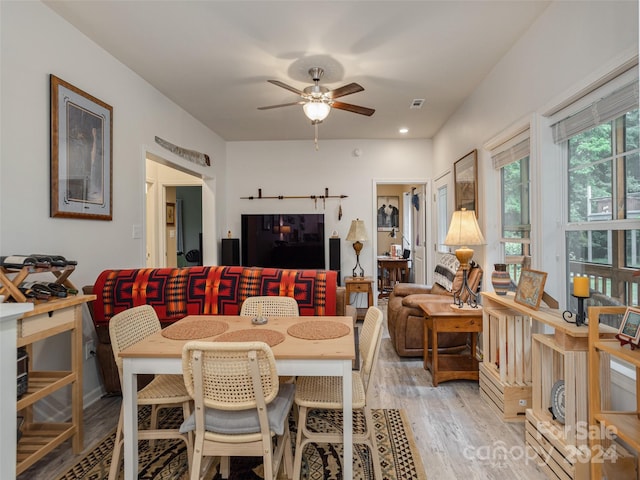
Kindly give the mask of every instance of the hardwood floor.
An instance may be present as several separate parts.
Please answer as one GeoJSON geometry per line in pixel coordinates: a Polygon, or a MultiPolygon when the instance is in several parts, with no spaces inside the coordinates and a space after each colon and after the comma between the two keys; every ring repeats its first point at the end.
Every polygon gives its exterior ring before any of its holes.
{"type": "MultiPolygon", "coordinates": [[[[548,478],[537,468],[535,460],[528,460],[524,443],[524,423],[504,423],[491,408],[480,398],[478,383],[470,381],[456,381],[440,383],[438,387],[432,386],[430,373],[422,368],[422,359],[407,359],[398,357],[393,349],[387,332],[384,333],[371,402],[372,408],[403,408],[410,422],[427,475],[430,480],[462,479],[467,480],[485,479],[500,480],[542,480],[548,478]]],[[[88,450],[101,438],[115,427],[118,419],[120,403],[120,397],[105,397],[85,409],[85,444],[88,450]]],[[[77,461],[77,457],[72,455],[70,447],[67,442],[17,478],[17,480],[52,480],[77,461]]]]}

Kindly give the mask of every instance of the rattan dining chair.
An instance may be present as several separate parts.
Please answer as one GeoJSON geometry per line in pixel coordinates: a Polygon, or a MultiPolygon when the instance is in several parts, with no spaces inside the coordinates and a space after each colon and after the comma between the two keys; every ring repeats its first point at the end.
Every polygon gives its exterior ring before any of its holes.
{"type": "MultiPolygon", "coordinates": [[[[182,406],[184,418],[188,418],[191,412],[191,398],[187,392],[182,375],[156,375],[152,381],[137,393],[137,402],[139,406],[147,405],[151,407],[151,416],[149,429],[138,429],[138,439],[153,441],[159,439],[179,439],[185,441],[187,448],[187,452],[190,464],[192,453],[191,441],[188,435],[179,432],[178,428],[158,428],[158,413],[160,409],[182,406]]],[[[128,309],[112,317],[109,323],[109,332],[115,361],[117,366],[121,384],[123,384],[123,361],[119,354],[124,349],[136,343],[161,330],[161,325],[154,309],[149,304],[128,309]]],[[[108,480],[117,479],[122,452],[123,440],[123,411],[121,406],[120,416],[117,429],[115,447],[113,451],[108,480]]]]}
{"type": "Polygon", "coordinates": [[[261,307],[261,314],[265,316],[299,316],[299,310],[297,302],[293,297],[283,296],[253,296],[245,299],[242,305],[240,315],[243,316],[257,316],[261,307]]]}
{"type": "MultiPolygon", "coordinates": [[[[297,377],[296,384],[295,402],[298,409],[298,422],[294,464],[294,478],[300,478],[303,450],[308,443],[343,443],[342,431],[320,433],[311,431],[307,424],[308,412],[315,409],[336,410],[342,410],[343,406],[342,389],[342,377],[325,376],[305,377],[297,377]]],[[[363,360],[360,369],[352,372],[353,410],[362,410],[365,418],[364,432],[353,433],[353,444],[366,444],[370,449],[375,479],[382,480],[378,451],[373,430],[373,422],[370,410],[367,404],[367,395],[378,357],[382,335],[382,327],[383,315],[381,310],[376,307],[369,307],[366,314],[359,339],[358,349],[363,360]]]]}
{"type": "MultiPolygon", "coordinates": [[[[255,296],[246,298],[242,305],[240,315],[254,317],[258,316],[259,312],[263,316],[267,317],[280,316],[299,316],[299,309],[297,301],[293,297],[283,296],[255,296]]],[[[280,377],[280,383],[294,383],[296,378],[291,376],[280,377]]]]}
{"type": "MultiPolygon", "coordinates": [[[[203,462],[203,457],[221,456],[223,460],[231,456],[263,456],[265,480],[276,479],[283,457],[286,475],[290,478],[292,473],[292,455],[288,419],[293,404],[294,384],[279,384],[275,361],[271,348],[265,342],[214,342],[192,341],[184,345],[182,356],[184,382],[194,401],[195,411],[181,426],[181,431],[195,433],[193,458],[191,466],[191,480],[200,480],[211,466],[211,461],[203,462]]],[[[229,478],[229,463],[221,461],[221,473],[223,478],[229,478]]]]}

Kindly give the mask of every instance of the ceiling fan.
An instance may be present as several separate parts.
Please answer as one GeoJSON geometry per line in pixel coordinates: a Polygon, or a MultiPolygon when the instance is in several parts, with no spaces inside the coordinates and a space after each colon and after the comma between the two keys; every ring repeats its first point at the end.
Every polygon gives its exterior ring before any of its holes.
{"type": "Polygon", "coordinates": [[[325,71],[320,67],[311,67],[308,72],[315,84],[305,88],[302,91],[296,88],[277,80],[268,80],[268,82],[290,91],[299,95],[302,99],[298,101],[282,104],[260,107],[257,109],[264,110],[302,104],[305,115],[311,120],[313,126],[322,122],[328,115],[332,108],[343,110],[363,115],[370,116],[374,114],[375,110],[370,108],[360,106],[337,101],[334,99],[365,90],[362,86],[356,83],[351,83],[335,89],[331,90],[319,84],[325,71]]]}

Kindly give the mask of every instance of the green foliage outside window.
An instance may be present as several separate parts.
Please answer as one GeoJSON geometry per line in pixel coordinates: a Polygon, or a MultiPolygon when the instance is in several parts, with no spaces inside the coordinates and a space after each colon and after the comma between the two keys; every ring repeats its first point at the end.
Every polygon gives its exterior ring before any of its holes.
{"type": "Polygon", "coordinates": [[[567,143],[568,162],[567,203],[568,212],[567,251],[569,265],[568,276],[585,272],[591,280],[591,289],[613,297],[622,302],[637,301],[637,288],[628,290],[624,285],[631,285],[631,270],[640,268],[640,228],[629,228],[629,223],[620,223],[620,228],[603,228],[598,226],[598,221],[614,222],[640,218],[640,144],[639,110],[635,109],[613,120],[571,137],[567,143]]]}
{"type": "MultiPolygon", "coordinates": [[[[529,171],[529,155],[517,161],[511,163],[501,168],[502,202],[502,235],[504,239],[522,240],[530,238],[530,209],[529,194],[530,190],[529,171]]],[[[528,244],[516,241],[512,242],[504,242],[505,257],[528,255],[529,249],[528,244]]]]}

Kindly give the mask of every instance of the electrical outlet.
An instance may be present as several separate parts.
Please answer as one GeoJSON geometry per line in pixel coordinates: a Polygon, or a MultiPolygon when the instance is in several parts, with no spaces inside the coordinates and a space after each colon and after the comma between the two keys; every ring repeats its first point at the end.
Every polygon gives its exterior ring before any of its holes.
{"type": "Polygon", "coordinates": [[[89,360],[91,358],[95,356],[95,344],[94,340],[89,340],[85,342],[84,347],[84,354],[85,360],[89,360]]]}

